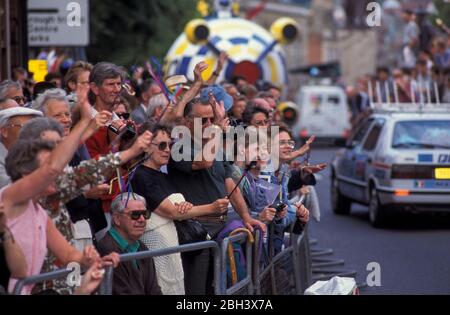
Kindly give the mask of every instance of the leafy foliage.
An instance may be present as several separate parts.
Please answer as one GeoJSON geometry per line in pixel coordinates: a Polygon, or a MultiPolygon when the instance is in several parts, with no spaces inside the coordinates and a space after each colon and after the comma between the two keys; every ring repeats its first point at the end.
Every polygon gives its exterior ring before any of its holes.
{"type": "Polygon", "coordinates": [[[143,65],[150,56],[154,56],[162,61],[167,51],[175,39],[183,30],[187,22],[196,17],[196,0],[91,0],[90,5],[91,44],[87,50],[88,58],[91,62],[108,61],[128,67],[137,64],[143,65]]]}

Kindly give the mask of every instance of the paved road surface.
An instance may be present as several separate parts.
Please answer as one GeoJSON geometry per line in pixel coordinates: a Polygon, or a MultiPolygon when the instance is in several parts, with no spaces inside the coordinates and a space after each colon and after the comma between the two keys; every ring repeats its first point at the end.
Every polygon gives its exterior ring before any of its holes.
{"type": "MultiPolygon", "coordinates": [[[[365,282],[369,272],[365,270],[370,262],[378,262],[381,267],[381,287],[364,288],[362,294],[450,294],[450,216],[412,215],[404,216],[389,229],[375,229],[370,225],[366,206],[354,205],[350,216],[338,216],[332,213],[330,202],[330,183],[328,170],[322,173],[322,177],[317,186],[318,193],[321,205],[322,217],[320,223],[312,223],[310,231],[311,237],[317,238],[320,243],[316,246],[334,248],[333,258],[340,258],[346,261],[345,266],[340,268],[357,270],[357,283],[365,282]]],[[[333,158],[336,149],[330,148],[313,149],[311,162],[330,162],[333,158]]]]}

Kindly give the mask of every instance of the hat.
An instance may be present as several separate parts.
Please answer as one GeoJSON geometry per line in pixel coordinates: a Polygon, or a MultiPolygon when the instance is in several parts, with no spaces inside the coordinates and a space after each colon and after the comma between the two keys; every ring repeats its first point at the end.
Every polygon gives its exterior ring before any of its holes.
{"type": "Polygon", "coordinates": [[[22,107],[13,107],[15,108],[11,108],[0,111],[0,127],[4,127],[8,122],[10,118],[17,116],[34,116],[43,117],[43,113],[39,111],[28,108],[22,107]]]}
{"type": "Polygon", "coordinates": [[[173,75],[175,76],[168,77],[165,81],[166,86],[170,89],[171,88],[176,86],[180,84],[185,84],[188,82],[187,78],[183,75],[173,75]]]}
{"type": "Polygon", "coordinates": [[[213,85],[203,89],[201,92],[200,98],[203,103],[207,103],[209,100],[209,95],[211,91],[217,101],[218,102],[219,102],[223,101],[224,103],[225,111],[227,112],[232,109],[233,104],[233,100],[232,96],[229,95],[224,88],[218,85],[213,85]]]}

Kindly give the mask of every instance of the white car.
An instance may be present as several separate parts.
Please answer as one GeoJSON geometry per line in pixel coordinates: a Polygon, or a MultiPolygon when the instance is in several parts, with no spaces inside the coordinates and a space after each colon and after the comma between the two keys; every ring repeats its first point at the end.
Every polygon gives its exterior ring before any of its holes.
{"type": "Polygon", "coordinates": [[[348,140],[346,148],[339,150],[332,164],[331,192],[333,211],[338,214],[349,214],[352,202],[364,204],[369,206],[370,221],[375,226],[383,226],[393,213],[400,209],[414,212],[429,211],[450,211],[450,106],[439,105],[422,108],[412,105],[407,108],[390,110],[373,114],[358,127],[348,140]]]}
{"type": "Polygon", "coordinates": [[[339,142],[344,143],[349,136],[351,127],[349,120],[349,114],[347,98],[344,90],[338,86],[305,86],[300,89],[297,99],[299,117],[293,127],[293,131],[296,138],[304,140],[314,135],[320,140],[328,140],[334,143],[339,142]]]}

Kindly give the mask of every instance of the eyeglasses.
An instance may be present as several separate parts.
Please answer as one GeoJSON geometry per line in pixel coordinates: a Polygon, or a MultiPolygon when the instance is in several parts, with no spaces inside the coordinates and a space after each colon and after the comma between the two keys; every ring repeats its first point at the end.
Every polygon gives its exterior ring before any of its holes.
{"type": "Polygon", "coordinates": [[[151,219],[150,218],[152,213],[146,210],[135,210],[128,213],[123,213],[128,216],[134,221],[135,221],[139,220],[141,216],[143,216],[145,220],[151,219]]]}
{"type": "Polygon", "coordinates": [[[206,118],[202,118],[202,125],[204,126],[208,124],[209,122],[209,124],[213,124],[214,122],[214,118],[212,117],[204,117],[206,118]]]}
{"type": "Polygon", "coordinates": [[[260,127],[267,126],[270,122],[270,120],[262,120],[254,122],[254,125],[260,127]]]}
{"type": "Polygon", "coordinates": [[[115,114],[120,118],[121,118],[125,120],[128,120],[130,117],[130,113],[122,113],[118,114],[115,114]]]}
{"type": "Polygon", "coordinates": [[[168,146],[170,150],[171,149],[172,149],[174,143],[172,142],[161,142],[159,143],[150,143],[153,145],[157,146],[159,151],[163,151],[167,149],[168,146]]]}
{"type": "Polygon", "coordinates": [[[279,142],[280,144],[280,146],[288,146],[292,148],[292,149],[295,148],[295,141],[289,140],[283,140],[279,142]]]}
{"type": "Polygon", "coordinates": [[[12,128],[16,127],[23,128],[24,124],[16,124],[12,123],[10,124],[6,127],[12,128]]]}
{"type": "Polygon", "coordinates": [[[21,96],[17,96],[17,97],[12,98],[12,100],[16,101],[19,105],[25,105],[27,100],[25,97],[21,96]]]}

